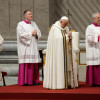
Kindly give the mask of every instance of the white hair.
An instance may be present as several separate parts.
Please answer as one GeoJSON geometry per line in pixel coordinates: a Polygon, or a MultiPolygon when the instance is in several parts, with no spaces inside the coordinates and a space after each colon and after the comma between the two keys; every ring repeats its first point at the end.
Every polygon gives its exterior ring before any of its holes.
{"type": "Polygon", "coordinates": [[[61,17],[60,21],[69,20],[68,17],[64,16],[62,17],[61,17]]]}
{"type": "Polygon", "coordinates": [[[99,12],[94,13],[92,14],[92,18],[95,18],[96,16],[96,14],[100,14],[99,12]]]}

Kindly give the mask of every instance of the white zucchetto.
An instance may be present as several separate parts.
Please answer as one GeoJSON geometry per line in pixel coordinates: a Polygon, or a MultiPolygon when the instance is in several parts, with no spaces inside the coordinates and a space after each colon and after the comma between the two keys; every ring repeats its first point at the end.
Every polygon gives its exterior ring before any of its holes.
{"type": "Polygon", "coordinates": [[[68,17],[64,16],[60,18],[62,19],[60,20],[68,20],[68,17]]]}

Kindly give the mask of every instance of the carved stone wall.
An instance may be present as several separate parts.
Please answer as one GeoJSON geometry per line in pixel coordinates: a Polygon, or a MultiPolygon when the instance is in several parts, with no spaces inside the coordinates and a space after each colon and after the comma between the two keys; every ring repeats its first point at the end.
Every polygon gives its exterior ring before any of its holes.
{"type": "Polygon", "coordinates": [[[91,18],[92,13],[100,11],[100,6],[99,8],[100,2],[100,0],[0,0],[0,33],[4,38],[5,40],[12,41],[12,40],[16,41],[16,27],[18,22],[22,20],[23,20],[23,11],[26,9],[31,9],[33,13],[33,18],[36,23],[39,27],[42,33],[42,37],[41,40],[47,40],[48,34],[48,30],[49,26],[53,24],[56,20],[59,20],[64,14],[65,16],[67,12],[69,8],[69,10],[72,15],[72,17],[70,17],[72,29],[73,29],[80,32],[80,39],[83,39],[84,41],[85,36],[85,32],[87,25],[91,24],[92,22],[92,16],[91,18]]]}
{"type": "Polygon", "coordinates": [[[32,11],[33,15],[33,19],[36,23],[40,29],[42,33],[42,37],[41,40],[46,40],[48,35],[48,29],[50,25],[51,22],[52,24],[52,16],[54,12],[54,2],[56,1],[52,0],[0,0],[0,35],[1,33],[5,40],[6,41],[12,41],[12,40],[16,41],[16,31],[17,23],[22,20],[24,19],[23,16],[23,14],[24,10],[29,9],[32,11]]]}

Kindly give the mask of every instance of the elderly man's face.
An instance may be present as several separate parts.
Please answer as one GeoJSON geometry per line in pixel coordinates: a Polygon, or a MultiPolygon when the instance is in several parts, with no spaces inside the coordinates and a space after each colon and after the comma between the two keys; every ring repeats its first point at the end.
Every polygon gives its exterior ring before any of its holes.
{"type": "Polygon", "coordinates": [[[66,27],[69,22],[69,20],[62,20],[64,21],[60,21],[61,27],[64,28],[66,27]]]}
{"type": "Polygon", "coordinates": [[[25,15],[24,16],[27,21],[31,21],[32,19],[32,12],[31,11],[27,11],[25,15]]]}
{"type": "Polygon", "coordinates": [[[96,14],[95,17],[94,19],[93,17],[93,21],[97,24],[100,24],[100,14],[96,14]]]}

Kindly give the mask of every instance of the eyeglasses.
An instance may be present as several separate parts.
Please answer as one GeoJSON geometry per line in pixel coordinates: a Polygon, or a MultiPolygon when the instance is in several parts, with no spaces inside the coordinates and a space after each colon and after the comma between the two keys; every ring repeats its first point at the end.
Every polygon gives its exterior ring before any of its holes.
{"type": "Polygon", "coordinates": [[[99,18],[100,20],[100,17],[96,17],[98,18],[94,18],[98,20],[99,18]]]}

